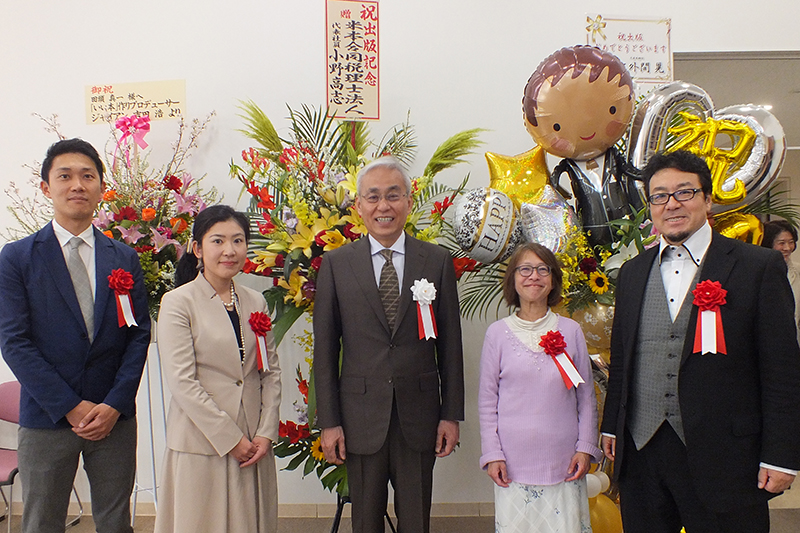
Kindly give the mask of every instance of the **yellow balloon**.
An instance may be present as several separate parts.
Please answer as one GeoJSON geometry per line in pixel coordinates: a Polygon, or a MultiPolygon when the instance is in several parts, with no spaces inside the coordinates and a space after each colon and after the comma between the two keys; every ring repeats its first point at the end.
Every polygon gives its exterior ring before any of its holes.
{"type": "Polygon", "coordinates": [[[541,193],[541,190],[549,183],[549,174],[546,163],[544,150],[537,146],[532,149],[516,156],[506,156],[486,151],[485,156],[489,167],[490,179],[490,188],[498,190],[509,196],[518,207],[523,203],[534,203],[541,193]]]}
{"type": "Polygon", "coordinates": [[[591,524],[593,533],[623,533],[622,522],[620,512],[615,503],[607,496],[601,493],[595,498],[589,499],[591,524]]]}
{"type": "Polygon", "coordinates": [[[763,237],[763,226],[760,220],[754,215],[737,212],[725,213],[715,217],[714,229],[724,236],[742,241],[751,244],[760,245],[763,237]]]}

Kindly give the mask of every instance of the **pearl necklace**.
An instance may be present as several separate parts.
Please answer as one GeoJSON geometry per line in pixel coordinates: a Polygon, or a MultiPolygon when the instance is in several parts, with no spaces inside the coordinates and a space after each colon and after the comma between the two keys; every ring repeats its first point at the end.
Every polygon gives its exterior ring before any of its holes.
{"type": "Polygon", "coordinates": [[[244,342],[245,337],[244,334],[244,328],[240,304],[238,297],[234,289],[233,281],[231,281],[230,290],[230,295],[231,303],[226,303],[223,301],[224,308],[228,311],[233,311],[234,308],[239,319],[239,333],[241,342],[241,346],[239,347],[241,363],[244,364],[245,354],[246,350],[244,342]]]}

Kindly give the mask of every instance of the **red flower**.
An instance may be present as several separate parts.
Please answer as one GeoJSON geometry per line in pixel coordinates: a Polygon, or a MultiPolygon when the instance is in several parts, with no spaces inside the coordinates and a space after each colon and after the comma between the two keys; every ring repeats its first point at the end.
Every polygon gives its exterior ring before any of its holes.
{"type": "Polygon", "coordinates": [[[542,336],[539,345],[543,347],[546,354],[554,357],[564,352],[566,347],[566,343],[562,334],[558,331],[550,331],[542,336]]]}
{"type": "Polygon", "coordinates": [[[176,176],[170,175],[164,178],[162,182],[163,185],[166,189],[174,191],[179,191],[183,185],[182,180],[176,176]]]}
{"type": "Polygon", "coordinates": [[[579,267],[582,272],[587,275],[597,270],[597,262],[594,258],[589,257],[585,258],[579,263],[579,267]]]}
{"type": "Polygon", "coordinates": [[[123,220],[129,220],[133,221],[137,219],[137,214],[135,210],[130,206],[126,206],[121,208],[118,212],[114,214],[114,219],[117,223],[123,220]]]}
{"type": "Polygon", "coordinates": [[[134,283],[131,273],[128,272],[123,269],[113,269],[111,275],[108,276],[109,286],[117,294],[128,294],[133,287],[134,283]]]}
{"type": "Polygon", "coordinates": [[[315,242],[318,246],[322,247],[326,246],[327,243],[321,238],[326,234],[327,230],[322,230],[315,236],[314,240],[315,242]]]}
{"type": "Polygon", "coordinates": [[[308,425],[307,423],[296,427],[298,431],[298,440],[308,438],[310,435],[310,430],[308,425]]]}
{"type": "Polygon", "coordinates": [[[280,254],[278,254],[275,258],[275,266],[278,267],[283,268],[285,264],[285,256],[280,254]]]}
{"type": "Polygon", "coordinates": [[[249,323],[252,330],[256,336],[263,336],[272,329],[271,319],[268,315],[262,312],[252,312],[249,319],[249,323]]]}
{"type": "Polygon", "coordinates": [[[145,252],[152,251],[156,248],[150,245],[142,245],[144,246],[140,246],[134,247],[135,251],[140,254],[145,252]]]}
{"type": "Polygon", "coordinates": [[[321,265],[322,260],[322,256],[317,256],[312,259],[310,263],[310,268],[318,272],[321,265]]]}
{"type": "Polygon", "coordinates": [[[284,149],[280,157],[279,158],[279,162],[287,167],[294,163],[298,156],[297,150],[292,147],[284,149]]]}
{"type": "Polygon", "coordinates": [[[478,265],[477,261],[467,257],[461,257],[459,258],[453,258],[453,262],[457,279],[461,278],[465,272],[472,272],[478,270],[478,265]]]}
{"type": "Polygon", "coordinates": [[[434,202],[434,207],[431,211],[431,215],[437,214],[441,217],[448,208],[454,204],[449,197],[445,197],[442,202],[437,202],[439,201],[434,202]]]}
{"type": "Polygon", "coordinates": [[[307,405],[308,402],[308,395],[309,389],[307,380],[303,379],[295,378],[298,385],[298,389],[303,396],[304,400],[307,405]]]}
{"type": "Polygon", "coordinates": [[[271,216],[267,213],[263,213],[263,216],[266,222],[262,222],[258,221],[257,224],[259,229],[259,233],[266,236],[274,232],[276,228],[274,224],[271,221],[271,216]]]}
{"type": "Polygon", "coordinates": [[[257,264],[253,262],[248,258],[246,258],[245,263],[242,269],[242,272],[248,274],[255,273],[256,269],[258,266],[257,264]]]}
{"type": "Polygon", "coordinates": [[[351,223],[347,223],[343,229],[343,233],[346,238],[352,241],[358,240],[361,236],[361,234],[353,232],[352,229],[355,226],[351,223]]]}
{"type": "Polygon", "coordinates": [[[726,299],[727,291],[723,289],[720,282],[707,280],[698,283],[693,291],[694,299],[693,303],[698,306],[700,311],[715,311],[721,306],[727,304],[726,299]]]}

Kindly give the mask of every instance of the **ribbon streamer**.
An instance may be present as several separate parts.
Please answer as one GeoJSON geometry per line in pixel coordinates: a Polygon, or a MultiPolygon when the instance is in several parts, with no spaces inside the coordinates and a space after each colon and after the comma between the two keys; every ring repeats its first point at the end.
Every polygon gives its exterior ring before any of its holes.
{"type": "Polygon", "coordinates": [[[580,384],[585,382],[578,371],[569,355],[565,351],[552,357],[561,375],[567,389],[569,389],[573,386],[577,387],[580,384]]]}
{"type": "Polygon", "coordinates": [[[700,311],[697,321],[693,351],[693,353],[709,354],[710,353],[727,354],[720,311],[718,306],[713,310],[708,310],[700,311]]]}
{"type": "Polygon", "coordinates": [[[426,340],[437,337],[437,329],[434,316],[433,315],[430,304],[425,304],[417,302],[419,338],[421,340],[426,340]]]}
{"type": "Polygon", "coordinates": [[[256,335],[257,345],[257,364],[258,370],[263,370],[270,371],[268,360],[267,354],[268,354],[266,343],[266,337],[262,335],[256,335]]]}
{"type": "Polygon", "coordinates": [[[128,327],[135,326],[139,326],[135,319],[134,313],[132,307],[132,302],[129,293],[117,293],[116,296],[118,316],[118,321],[119,327],[128,326],[128,327]]]}

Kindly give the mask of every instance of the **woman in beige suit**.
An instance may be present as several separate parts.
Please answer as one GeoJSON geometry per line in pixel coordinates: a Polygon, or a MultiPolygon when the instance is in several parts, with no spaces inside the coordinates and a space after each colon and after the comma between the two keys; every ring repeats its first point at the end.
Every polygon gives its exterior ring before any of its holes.
{"type": "Polygon", "coordinates": [[[155,532],[160,533],[267,533],[277,531],[277,480],[272,445],[278,436],[279,408],[281,393],[280,368],[271,331],[266,333],[266,354],[260,355],[259,344],[249,320],[254,312],[267,312],[263,295],[232,281],[244,264],[247,250],[248,224],[247,218],[226,205],[208,207],[196,217],[190,249],[179,263],[176,283],[179,287],[163,296],[158,325],[158,346],[167,383],[172,394],[167,423],[167,444],[155,532]]]}

